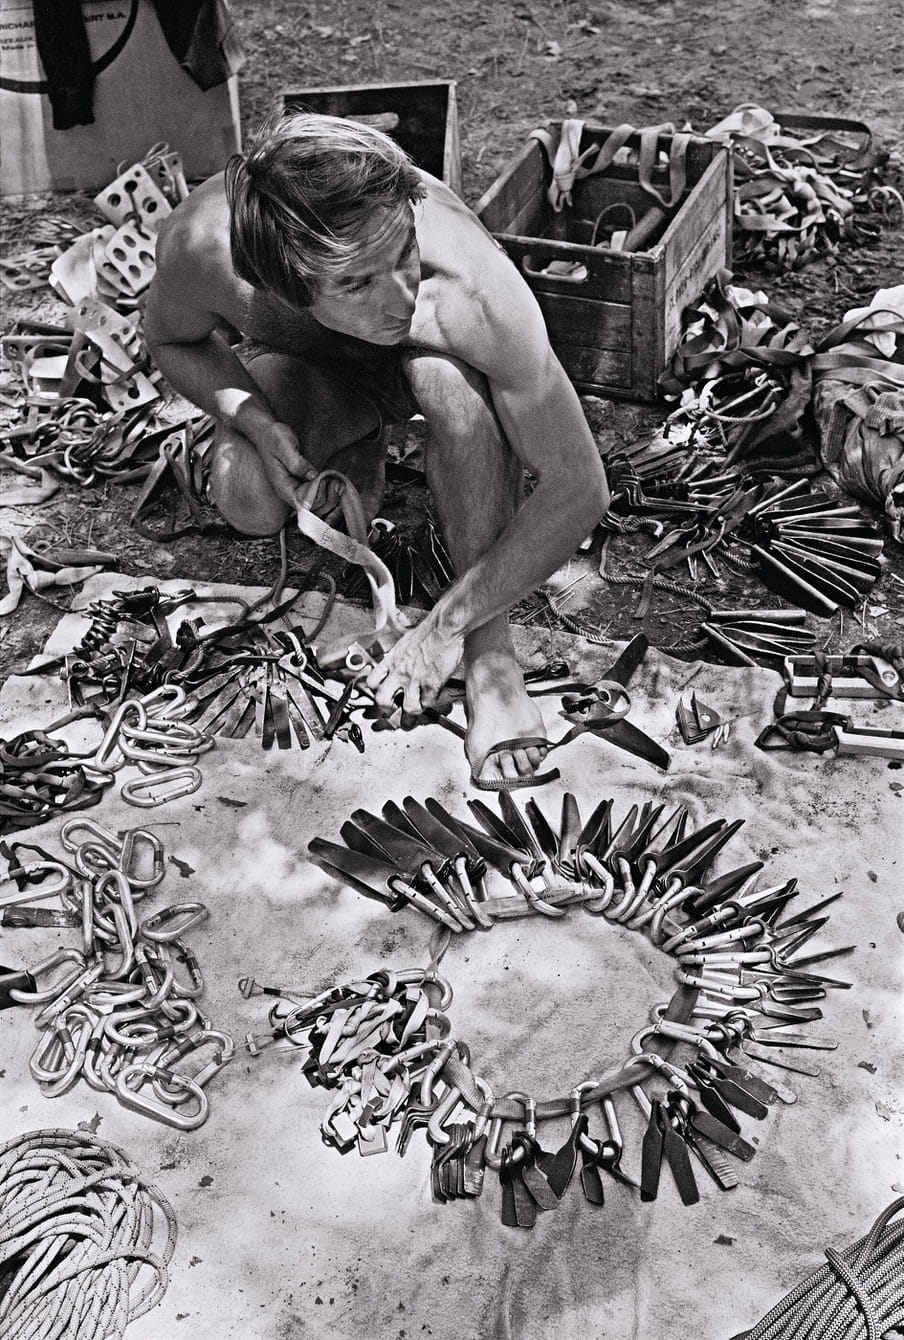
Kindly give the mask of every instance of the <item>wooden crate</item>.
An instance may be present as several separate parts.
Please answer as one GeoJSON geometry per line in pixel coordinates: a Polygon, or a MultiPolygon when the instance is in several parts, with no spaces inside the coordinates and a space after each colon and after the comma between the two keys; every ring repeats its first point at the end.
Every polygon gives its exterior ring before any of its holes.
{"type": "Polygon", "coordinates": [[[415,81],[401,84],[375,84],[287,90],[282,93],[282,105],[286,110],[307,111],[353,119],[395,118],[396,124],[387,130],[419,167],[439,178],[460,195],[462,182],[456,87],[456,81],[415,81]]]}
{"type": "MultiPolygon", "coordinates": [[[[595,222],[606,206],[625,201],[639,219],[654,201],[640,186],[636,167],[616,165],[575,183],[572,207],[556,215],[546,195],[552,173],[545,151],[536,140],[530,140],[475,206],[477,214],[523,272],[543,311],[552,344],[572,382],[581,392],[645,401],[658,399],[658,381],[682,337],[682,315],[686,306],[698,298],[710,277],[731,263],[731,171],[729,154],[715,143],[696,138],[688,144],[686,195],[665,230],[641,251],[626,253],[589,245],[595,222]],[[576,263],[581,267],[576,276],[542,273],[552,261],[576,263]]],[[[605,142],[611,131],[588,122],[583,131],[580,150],[605,142]]],[[[651,181],[668,196],[668,170],[656,167],[651,181]]],[[[659,147],[667,153],[672,137],[662,135],[659,147]]],[[[632,136],[627,145],[637,149],[640,136],[632,136]]]]}

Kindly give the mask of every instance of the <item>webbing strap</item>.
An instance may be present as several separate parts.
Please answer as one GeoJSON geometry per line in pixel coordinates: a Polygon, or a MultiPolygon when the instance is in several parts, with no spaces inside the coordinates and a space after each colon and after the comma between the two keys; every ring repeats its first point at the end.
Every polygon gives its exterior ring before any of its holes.
{"type": "MultiPolygon", "coordinates": [[[[352,639],[369,649],[376,643],[381,655],[407,631],[399,620],[396,608],[393,578],[387,566],[367,545],[364,512],[357,489],[346,476],[335,470],[324,470],[296,493],[298,530],[316,544],[347,562],[363,568],[371,589],[375,620],[373,630],[352,639]],[[348,533],[342,533],[326,523],[310,509],[321,484],[331,480],[338,484],[343,515],[348,533]]],[[[330,651],[316,650],[320,664],[325,667],[344,662],[348,646],[330,651]]]]}
{"type": "Polygon", "coordinates": [[[665,209],[672,209],[681,201],[686,185],[686,157],[688,144],[693,135],[688,132],[676,132],[671,122],[639,129],[628,123],[623,123],[612,130],[601,144],[592,144],[581,153],[579,146],[585,123],[577,118],[562,121],[558,135],[543,127],[531,132],[530,138],[536,139],[544,149],[552,170],[552,178],[546,195],[556,213],[573,203],[571,194],[575,180],[603,172],[612,164],[617,154],[633,136],[638,136],[640,143],[638,167],[639,185],[665,209]],[[671,135],[672,141],[669,159],[669,194],[667,198],[652,182],[652,174],[656,164],[660,133],[671,135]]]}

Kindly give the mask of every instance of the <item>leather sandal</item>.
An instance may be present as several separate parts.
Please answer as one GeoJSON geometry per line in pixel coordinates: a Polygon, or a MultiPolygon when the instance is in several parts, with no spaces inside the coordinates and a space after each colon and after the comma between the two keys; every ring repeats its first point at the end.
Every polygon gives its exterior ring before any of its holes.
{"type": "Polygon", "coordinates": [[[501,753],[533,747],[550,748],[552,743],[543,736],[529,736],[518,739],[509,739],[495,743],[483,756],[472,770],[469,782],[479,790],[498,792],[543,785],[560,777],[559,770],[555,768],[542,772],[535,773],[528,777],[485,779],[480,776],[488,760],[501,753]]]}

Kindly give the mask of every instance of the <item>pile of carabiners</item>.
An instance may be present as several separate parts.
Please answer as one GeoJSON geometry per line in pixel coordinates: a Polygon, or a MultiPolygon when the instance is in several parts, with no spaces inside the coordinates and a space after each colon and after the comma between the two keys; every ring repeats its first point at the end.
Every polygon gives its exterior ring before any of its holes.
{"type": "Polygon", "coordinates": [[[153,807],[175,797],[194,793],[200,787],[202,776],[197,764],[200,754],[214,747],[214,738],[181,718],[190,708],[184,688],[170,683],[142,696],[128,699],[119,705],[113,714],[100,745],[92,757],[93,767],[114,773],[124,766],[136,766],[142,775],[123,781],[120,788],[120,796],[130,804],[146,808],[153,807]]]}
{"type": "Polygon", "coordinates": [[[97,749],[74,754],[63,740],[40,730],[28,730],[8,741],[0,739],[0,834],[38,825],[60,814],[96,805],[106,789],[113,786],[122,767],[136,767],[141,775],[121,781],[120,796],[132,805],[149,808],[198,790],[202,780],[197,758],[215,745],[212,737],[180,718],[185,710],[191,710],[184,689],[177,685],[165,685],[147,694],[124,700],[106,720],[106,731],[97,749]]]}
{"type": "Polygon", "coordinates": [[[80,948],[62,948],[34,967],[17,969],[0,965],[0,1010],[15,1005],[38,1006],[35,1022],[42,1035],[28,1064],[47,1098],[66,1093],[81,1077],[95,1090],[113,1092],[123,1105],[183,1131],[201,1126],[209,1112],[206,1083],[230,1061],[234,1050],[231,1037],[212,1028],[197,1006],[205,986],[197,960],[183,936],[207,917],[205,905],[195,902],[171,905],[140,918],[134,906],[164,879],[164,851],[156,836],[142,827],[128,830],[120,837],[87,818],[75,817],[63,825],[59,839],[70,859],[49,857],[20,862],[14,843],[9,872],[2,884],[15,886],[0,896],[4,927],[71,927],[81,931],[80,948]]]}
{"type": "Polygon", "coordinates": [[[748,1161],[756,1150],[742,1133],[736,1112],[762,1119],[776,1099],[794,1102],[794,1094],[751,1068],[757,1062],[811,1076],[820,1072],[797,1057],[801,1049],[834,1050],[833,1040],[809,1036],[801,1026],[823,1017],[816,1002],[849,983],[809,972],[811,964],[851,952],[851,946],[801,957],[799,950],[829,921],[821,912],[838,894],[794,915],[787,906],[798,893],[796,879],[758,889],[759,860],[706,879],[707,867],[741,825],[719,819],[689,833],[687,809],[644,803],[617,822],[608,799],[582,824],[574,796],[566,794],[557,830],[531,800],[523,816],[509,794],[502,792],[499,816],[479,801],[468,802],[481,827],[456,820],[434,800],[385,806],[382,819],[357,811],[348,848],[314,839],[312,858],[351,885],[396,907],[408,905],[427,913],[441,928],[430,968],[378,973],[308,998],[303,992],[241,979],[241,993],[276,995],[266,1032],[247,1035],[246,1044],[252,1055],[270,1049],[300,1053],[308,1082],[337,1091],[321,1127],[324,1141],[344,1152],[356,1145],[362,1155],[385,1151],[390,1127],[398,1121],[397,1151],[404,1154],[414,1129],[423,1126],[433,1150],[432,1188],[438,1201],[479,1194],[486,1166],[500,1172],[504,1224],[530,1228],[538,1211],[558,1205],[580,1160],[583,1192],[592,1204],[603,1204],[602,1172],[631,1184],[620,1168],[622,1139],[611,1095],[629,1089],[648,1119],[641,1158],[640,1199],[655,1200],[663,1161],[669,1166],[684,1204],[699,1198],[690,1158],[692,1153],[723,1190],[738,1184],[728,1155],[748,1161]],[[488,1082],[472,1070],[468,1046],[451,1036],[451,987],[434,971],[451,933],[491,927],[496,919],[532,915],[564,917],[570,903],[644,933],[675,960],[678,989],[670,1004],[654,1006],[648,1024],[633,1037],[628,1058],[596,1079],[578,1082],[567,1096],[538,1101],[518,1091],[497,1100],[488,1082]],[[567,1140],[556,1153],[544,1151],[537,1142],[536,1123],[564,1116],[572,1118],[567,1140]],[[588,1112],[600,1102],[607,1127],[601,1140],[588,1134],[588,1112]],[[509,881],[516,893],[488,896],[486,878],[491,871],[509,881]],[[642,1087],[653,1073],[666,1076],[666,1090],[649,1096],[642,1087]],[[679,1043],[691,1048],[689,1060],[676,1067],[665,1056],[679,1043]]]}

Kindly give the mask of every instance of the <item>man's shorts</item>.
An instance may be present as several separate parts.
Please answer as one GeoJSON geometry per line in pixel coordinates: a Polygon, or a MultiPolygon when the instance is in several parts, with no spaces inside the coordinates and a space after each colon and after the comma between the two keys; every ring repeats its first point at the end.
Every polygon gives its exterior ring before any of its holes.
{"type": "Polygon", "coordinates": [[[379,417],[380,423],[373,436],[377,437],[384,426],[409,420],[421,411],[404,373],[401,346],[377,346],[334,332],[327,332],[321,326],[318,340],[301,348],[276,347],[257,340],[245,340],[236,350],[252,375],[254,358],[269,354],[287,355],[339,375],[343,386],[371,404],[379,417]]]}

